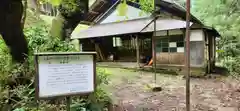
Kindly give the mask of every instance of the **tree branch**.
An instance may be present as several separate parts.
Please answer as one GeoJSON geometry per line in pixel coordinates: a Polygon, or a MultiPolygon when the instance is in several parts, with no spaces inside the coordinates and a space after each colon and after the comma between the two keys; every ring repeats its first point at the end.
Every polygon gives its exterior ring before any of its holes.
{"type": "Polygon", "coordinates": [[[27,0],[23,0],[23,5],[24,5],[23,9],[23,13],[21,23],[23,29],[24,27],[27,14],[28,3],[27,0]]]}

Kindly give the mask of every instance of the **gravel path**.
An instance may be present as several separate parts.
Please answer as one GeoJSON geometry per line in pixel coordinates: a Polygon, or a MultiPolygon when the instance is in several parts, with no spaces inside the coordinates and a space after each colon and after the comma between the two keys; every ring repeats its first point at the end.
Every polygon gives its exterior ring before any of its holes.
{"type": "MultiPolygon", "coordinates": [[[[160,92],[153,92],[149,90],[148,84],[153,82],[153,74],[148,72],[135,72],[127,70],[119,69],[114,69],[109,69],[112,73],[116,77],[112,79],[111,85],[111,89],[112,95],[118,106],[114,111],[185,111],[185,80],[180,76],[174,76],[164,75],[158,74],[157,80],[159,85],[164,89],[160,92]]],[[[223,78],[219,79],[191,79],[191,111],[240,111],[240,85],[238,81],[228,78],[223,78]]]]}

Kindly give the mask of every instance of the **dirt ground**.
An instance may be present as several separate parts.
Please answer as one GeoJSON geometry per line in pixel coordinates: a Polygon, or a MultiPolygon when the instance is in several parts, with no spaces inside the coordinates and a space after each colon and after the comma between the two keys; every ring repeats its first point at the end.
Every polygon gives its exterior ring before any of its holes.
{"type": "MultiPolygon", "coordinates": [[[[149,72],[138,72],[124,69],[114,68],[107,68],[107,71],[110,71],[112,73],[111,78],[110,85],[107,87],[112,96],[113,102],[119,106],[114,110],[125,111],[185,111],[185,81],[182,76],[174,76],[161,74],[157,74],[157,84],[163,88],[163,90],[159,92],[152,92],[148,86],[148,84],[154,83],[154,74],[149,72]]],[[[191,79],[191,111],[240,111],[240,82],[237,81],[228,77],[219,77],[216,79],[191,79]]]]}

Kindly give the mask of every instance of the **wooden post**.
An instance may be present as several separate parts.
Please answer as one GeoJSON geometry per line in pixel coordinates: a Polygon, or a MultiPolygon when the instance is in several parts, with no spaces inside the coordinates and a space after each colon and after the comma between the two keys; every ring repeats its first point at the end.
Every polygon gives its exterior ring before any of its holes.
{"type": "Polygon", "coordinates": [[[71,110],[71,98],[70,97],[66,97],[66,110],[69,111],[71,110]]]}
{"type": "Polygon", "coordinates": [[[139,69],[140,65],[140,56],[139,43],[139,38],[137,34],[136,39],[136,52],[137,56],[136,54],[137,60],[137,66],[139,69]]]}
{"type": "Polygon", "coordinates": [[[213,65],[214,71],[215,69],[216,57],[216,37],[214,35],[213,39],[214,37],[213,41],[214,41],[213,47],[214,47],[213,53],[214,55],[214,60],[213,65]]]}
{"type": "Polygon", "coordinates": [[[156,13],[156,0],[154,0],[154,29],[152,39],[152,48],[153,62],[154,75],[154,79],[155,85],[157,80],[156,71],[156,38],[155,40],[156,36],[156,22],[157,18],[156,13]]]}
{"type": "Polygon", "coordinates": [[[115,36],[114,38],[115,42],[114,40],[115,47],[117,47],[117,40],[115,36]]]}
{"type": "Polygon", "coordinates": [[[186,16],[186,53],[185,53],[186,55],[185,58],[186,56],[185,60],[186,64],[185,62],[186,72],[186,111],[190,111],[190,0],[187,0],[186,3],[187,10],[185,11],[187,11],[186,16]]]}

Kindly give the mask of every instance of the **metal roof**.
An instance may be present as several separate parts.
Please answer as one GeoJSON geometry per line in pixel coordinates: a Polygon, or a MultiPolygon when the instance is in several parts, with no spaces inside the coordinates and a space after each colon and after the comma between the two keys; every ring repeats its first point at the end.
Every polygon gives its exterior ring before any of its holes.
{"type": "Polygon", "coordinates": [[[99,37],[108,36],[119,35],[131,33],[137,33],[139,32],[147,26],[153,20],[151,19],[140,19],[136,20],[132,20],[120,22],[108,23],[95,25],[85,30],[82,30],[78,33],[74,35],[72,35],[71,39],[79,39],[88,38],[99,37]]]}
{"type": "MultiPolygon", "coordinates": [[[[158,19],[156,22],[156,31],[170,30],[175,29],[179,29],[186,28],[186,21],[179,20],[173,19],[158,19]]],[[[154,30],[154,22],[150,23],[152,24],[148,24],[150,25],[146,27],[142,32],[153,32],[154,30]]],[[[190,23],[190,27],[192,24],[194,23],[190,23]]]]}
{"type": "MultiPolygon", "coordinates": [[[[146,18],[142,19],[132,20],[120,22],[110,23],[96,25],[89,28],[85,30],[83,30],[76,34],[71,37],[73,39],[82,39],[87,38],[102,37],[111,36],[128,34],[133,33],[138,33],[153,32],[154,30],[153,26],[154,26],[152,21],[155,19],[151,17],[150,18],[146,18]]],[[[156,29],[157,31],[168,30],[185,28],[186,24],[186,22],[181,20],[171,19],[157,19],[157,25],[156,29]]],[[[191,24],[192,26],[192,23],[191,24]]]]}
{"type": "MultiPolygon", "coordinates": [[[[160,11],[163,10],[174,15],[175,16],[182,18],[184,20],[186,20],[186,9],[174,0],[157,0],[156,3],[157,6],[160,7],[160,11]]],[[[197,23],[201,25],[204,25],[199,19],[194,16],[195,15],[190,14],[191,16],[191,22],[197,23]]]]}

